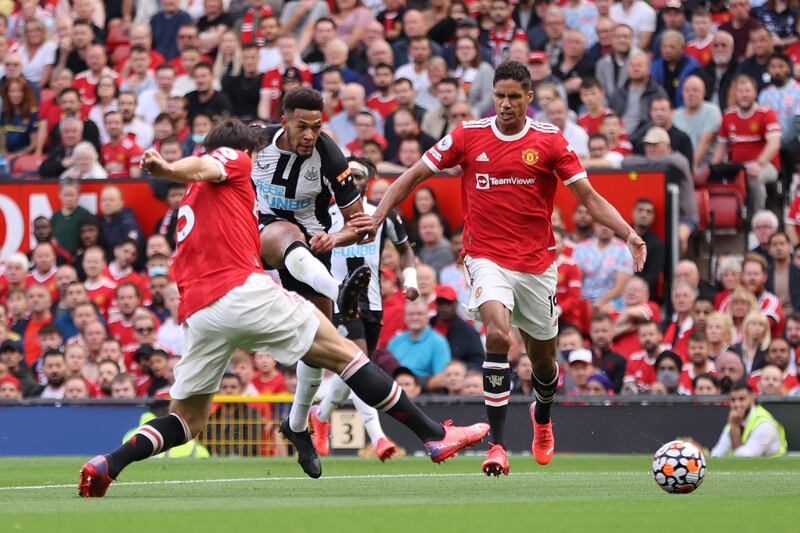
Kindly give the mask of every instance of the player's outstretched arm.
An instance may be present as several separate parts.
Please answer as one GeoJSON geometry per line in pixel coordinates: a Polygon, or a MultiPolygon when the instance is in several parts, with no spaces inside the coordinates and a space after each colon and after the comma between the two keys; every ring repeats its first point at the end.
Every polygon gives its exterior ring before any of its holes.
{"type": "Polygon", "coordinates": [[[190,183],[202,181],[219,181],[225,177],[222,168],[209,157],[199,157],[193,156],[187,157],[173,163],[167,163],[155,149],[149,149],[144,152],[141,162],[141,167],[153,176],[183,183],[190,183]]]}
{"type": "Polygon", "coordinates": [[[384,221],[389,212],[400,204],[403,200],[409,196],[416,186],[424,181],[433,175],[433,171],[421,160],[420,160],[407,170],[391,185],[382,198],[378,207],[372,217],[374,221],[373,229],[376,231],[384,221]]]}
{"type": "Polygon", "coordinates": [[[575,196],[587,209],[594,220],[608,227],[626,240],[633,257],[634,269],[638,272],[642,270],[646,260],[647,250],[644,242],[631,226],[624,220],[615,207],[611,205],[608,201],[595,191],[588,179],[579,179],[568,186],[575,196]]]}

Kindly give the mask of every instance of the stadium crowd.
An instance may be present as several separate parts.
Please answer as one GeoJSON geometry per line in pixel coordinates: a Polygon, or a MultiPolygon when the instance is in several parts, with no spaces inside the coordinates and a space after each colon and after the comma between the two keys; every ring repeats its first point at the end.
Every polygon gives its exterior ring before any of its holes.
{"type": "MultiPolygon", "coordinates": [[[[578,205],[572,216],[576,231],[567,234],[561,212],[552,213],[558,250],[561,371],[560,386],[563,395],[720,394],[745,378],[760,395],[800,394],[796,371],[800,356],[800,254],[794,252],[800,223],[800,196],[782,217],[767,209],[767,185],[793,176],[800,143],[800,25],[797,0],[664,1],[504,0],[405,2],[401,0],[164,0],[158,1],[26,0],[0,3],[0,124],[3,142],[0,178],[59,180],[59,205],[53,216],[33,221],[34,249],[3,258],[0,287],[0,355],[0,399],[166,396],[182,347],[182,330],[175,320],[179,295],[169,273],[183,186],[152,180],[153,190],[169,206],[155,228],[141,228],[114,179],[144,177],[138,163],[144,149],[156,148],[168,162],[200,153],[215,116],[227,112],[261,125],[281,120],[281,95],[291,88],[310,84],[324,95],[326,130],[347,153],[368,159],[383,174],[402,172],[461,121],[492,116],[492,68],[508,57],[528,64],[535,87],[529,115],[559,127],[587,168],[670,168],[670,179],[680,186],[680,242],[682,256],[699,221],[694,190],[726,165],[746,174],[756,247],[744,257],[722,257],[715,280],[703,281],[696,263],[687,258],[678,263],[669,294],[662,294],[667,249],[652,228],[657,212],[654,203],[642,199],[630,214],[650,253],[644,271],[635,275],[628,247],[578,205]],[[80,180],[106,180],[95,216],[79,206],[80,180]],[[661,315],[666,299],[674,313],[661,315]]],[[[463,311],[469,295],[460,263],[461,233],[441,214],[435,192],[424,186],[414,194],[414,217],[406,222],[418,261],[419,300],[408,302],[400,288],[400,254],[387,242],[382,259],[383,329],[375,358],[412,397],[424,391],[455,396],[481,396],[484,352],[481,324],[463,311]]],[[[293,391],[294,369],[279,367],[267,353],[236,352],[229,368],[244,396],[293,391]]],[[[513,393],[531,395],[531,366],[519,337],[512,335],[513,393]]],[[[378,202],[390,183],[382,179],[372,181],[368,198],[378,202]]]]}

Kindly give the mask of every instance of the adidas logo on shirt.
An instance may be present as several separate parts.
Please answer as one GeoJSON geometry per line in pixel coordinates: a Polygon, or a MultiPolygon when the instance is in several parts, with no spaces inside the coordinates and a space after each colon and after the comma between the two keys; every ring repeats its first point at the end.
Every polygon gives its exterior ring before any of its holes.
{"type": "Polygon", "coordinates": [[[476,159],[477,162],[487,162],[490,160],[485,152],[482,152],[476,159]]]}

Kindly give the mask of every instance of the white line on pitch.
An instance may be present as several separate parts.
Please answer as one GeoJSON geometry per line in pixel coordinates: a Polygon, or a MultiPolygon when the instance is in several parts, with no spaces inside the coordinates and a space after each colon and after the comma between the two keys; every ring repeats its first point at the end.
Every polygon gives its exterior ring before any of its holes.
{"type": "MultiPolygon", "coordinates": [[[[281,476],[268,477],[234,478],[143,481],[117,482],[113,483],[114,487],[135,486],[151,486],[218,483],[260,482],[271,481],[313,481],[307,477],[281,476]]],[[[345,475],[322,477],[315,481],[353,480],[368,479],[438,478],[447,477],[472,477],[485,476],[481,473],[417,473],[415,474],[379,474],[357,475],[345,475]]],[[[637,476],[647,475],[647,470],[640,472],[635,471],[605,472],[580,472],[576,471],[562,472],[520,472],[512,474],[512,477],[529,476],[588,476],[592,477],[605,476],[637,476]]],[[[71,484],[56,484],[6,487],[0,487],[0,491],[15,491],[77,488],[77,483],[71,484]]],[[[747,476],[754,475],[769,476],[786,474],[779,472],[747,472],[747,476]]],[[[716,471],[712,475],[730,475],[739,473],[730,471],[716,471]]]]}

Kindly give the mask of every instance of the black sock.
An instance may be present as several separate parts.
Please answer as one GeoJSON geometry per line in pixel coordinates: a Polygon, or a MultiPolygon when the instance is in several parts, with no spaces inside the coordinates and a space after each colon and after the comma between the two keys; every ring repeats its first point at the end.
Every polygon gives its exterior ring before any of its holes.
{"type": "Polygon", "coordinates": [[[109,474],[114,480],[121,471],[131,463],[145,459],[179,445],[186,443],[191,437],[188,426],[178,415],[173,413],[150,421],[144,425],[125,443],[110,454],[106,456],[109,464],[109,474]]]}
{"type": "Polygon", "coordinates": [[[558,365],[555,363],[555,372],[546,378],[540,378],[532,371],[532,382],[536,399],[534,411],[534,418],[537,423],[542,424],[547,424],[550,420],[550,409],[557,390],[559,372],[558,365]]]}
{"type": "Polygon", "coordinates": [[[485,362],[483,364],[483,381],[485,410],[491,429],[493,443],[505,446],[503,433],[510,391],[510,368],[506,354],[487,353],[485,362]]]}
{"type": "Polygon", "coordinates": [[[405,394],[398,384],[376,365],[369,361],[365,355],[357,356],[339,375],[360,399],[377,410],[385,412],[412,430],[423,442],[442,439],[445,435],[443,426],[426,416],[405,394]]]}

